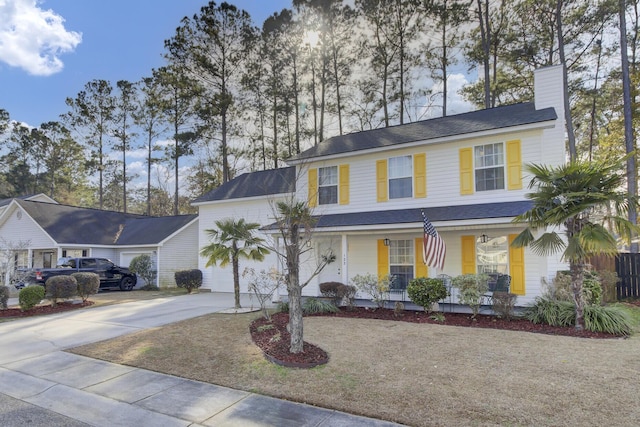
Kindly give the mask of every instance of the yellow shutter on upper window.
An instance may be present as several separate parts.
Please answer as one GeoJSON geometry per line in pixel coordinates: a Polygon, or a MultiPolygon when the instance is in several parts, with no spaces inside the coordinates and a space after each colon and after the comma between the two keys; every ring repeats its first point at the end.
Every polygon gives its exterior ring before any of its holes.
{"type": "Polygon", "coordinates": [[[389,248],[384,245],[384,240],[380,238],[377,242],[377,247],[378,269],[378,274],[383,276],[389,274],[390,270],[389,265],[389,248]]]}
{"type": "Polygon", "coordinates": [[[508,190],[517,190],[522,189],[522,169],[521,146],[521,140],[511,140],[506,142],[507,175],[508,190]]]}
{"type": "Polygon", "coordinates": [[[339,204],[344,205],[349,204],[349,183],[350,179],[349,172],[349,164],[339,165],[339,204]]]}
{"type": "Polygon", "coordinates": [[[468,195],[473,194],[474,189],[473,180],[474,175],[473,172],[473,153],[472,148],[462,148],[459,150],[460,184],[460,195],[468,195]]]}
{"type": "Polygon", "coordinates": [[[462,258],[462,274],[476,274],[476,254],[475,252],[476,240],[475,236],[461,236],[462,258]]]}
{"type": "Polygon", "coordinates": [[[508,236],[509,246],[509,273],[511,276],[510,292],[519,295],[526,295],[524,264],[524,248],[522,247],[517,248],[510,245],[517,236],[516,234],[511,234],[508,236]]]}
{"type": "Polygon", "coordinates": [[[423,257],[423,238],[415,238],[415,264],[416,276],[417,278],[422,277],[428,277],[428,268],[426,264],[424,264],[423,257]]]}
{"type": "Polygon", "coordinates": [[[318,168],[312,168],[308,170],[308,201],[309,207],[317,207],[318,183],[318,168]]]}
{"type": "Polygon", "coordinates": [[[426,154],[424,153],[414,154],[413,160],[414,164],[414,194],[415,198],[425,198],[427,194],[426,183],[426,154]]]}
{"type": "Polygon", "coordinates": [[[377,202],[386,202],[388,199],[388,182],[387,175],[388,177],[387,166],[387,160],[386,159],[382,160],[378,160],[376,163],[376,173],[377,195],[377,202]]]}

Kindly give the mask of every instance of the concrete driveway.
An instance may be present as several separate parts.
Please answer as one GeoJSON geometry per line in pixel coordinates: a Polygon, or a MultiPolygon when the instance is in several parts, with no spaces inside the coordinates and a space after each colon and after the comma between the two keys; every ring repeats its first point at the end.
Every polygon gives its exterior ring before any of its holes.
{"type": "Polygon", "coordinates": [[[210,313],[222,311],[233,306],[233,294],[202,293],[106,306],[47,316],[28,318],[0,324],[0,425],[13,426],[237,426],[390,426],[395,424],[277,399],[149,371],[110,363],[64,352],[66,349],[210,313]]]}

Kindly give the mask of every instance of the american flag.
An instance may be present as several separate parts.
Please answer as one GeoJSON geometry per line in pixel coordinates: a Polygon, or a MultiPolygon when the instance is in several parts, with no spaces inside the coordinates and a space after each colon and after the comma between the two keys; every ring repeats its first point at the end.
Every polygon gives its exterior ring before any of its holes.
{"type": "Polygon", "coordinates": [[[440,270],[443,270],[446,253],[446,247],[443,239],[439,235],[432,224],[423,211],[421,211],[423,219],[424,230],[423,251],[423,260],[425,264],[440,270]]]}

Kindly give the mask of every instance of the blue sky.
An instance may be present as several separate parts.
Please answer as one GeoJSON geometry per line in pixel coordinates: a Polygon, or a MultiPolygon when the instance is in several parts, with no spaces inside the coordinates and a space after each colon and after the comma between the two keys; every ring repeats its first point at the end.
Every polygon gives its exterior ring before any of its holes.
{"type": "MultiPolygon", "coordinates": [[[[164,64],[162,57],[164,40],[172,36],[182,17],[198,13],[208,0],[0,0],[0,107],[10,112],[11,119],[37,126],[44,122],[59,119],[59,115],[67,111],[65,98],[75,96],[92,79],[106,79],[114,84],[121,79],[135,81],[150,74],[152,69],[164,64]]],[[[274,12],[291,7],[291,0],[231,0],[230,3],[249,12],[256,26],[261,27],[263,21],[274,12]]]]}

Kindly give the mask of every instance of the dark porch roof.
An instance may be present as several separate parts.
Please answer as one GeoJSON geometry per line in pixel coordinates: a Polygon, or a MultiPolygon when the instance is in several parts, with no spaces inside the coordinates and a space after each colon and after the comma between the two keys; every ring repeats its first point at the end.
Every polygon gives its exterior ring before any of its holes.
{"type": "Polygon", "coordinates": [[[159,243],[195,219],[198,215],[189,215],[162,217],[151,217],[140,215],[55,204],[33,201],[15,200],[29,215],[56,242],[65,244],[104,245],[112,246],[117,245],[142,245],[159,243]]]}
{"type": "MultiPolygon", "coordinates": [[[[527,211],[533,206],[531,201],[506,202],[438,207],[426,207],[422,209],[431,222],[471,220],[475,219],[508,218],[514,217],[527,211]]],[[[421,208],[406,209],[323,215],[318,217],[317,229],[339,227],[387,225],[410,223],[422,223],[421,208]]],[[[273,230],[278,227],[273,223],[263,228],[267,230],[273,230]]]]}
{"type": "Polygon", "coordinates": [[[418,141],[426,141],[439,138],[468,134],[548,121],[555,120],[557,116],[554,108],[548,108],[536,110],[533,103],[529,102],[487,109],[400,125],[332,137],[292,158],[291,162],[301,160],[391,146],[418,141]]]}

